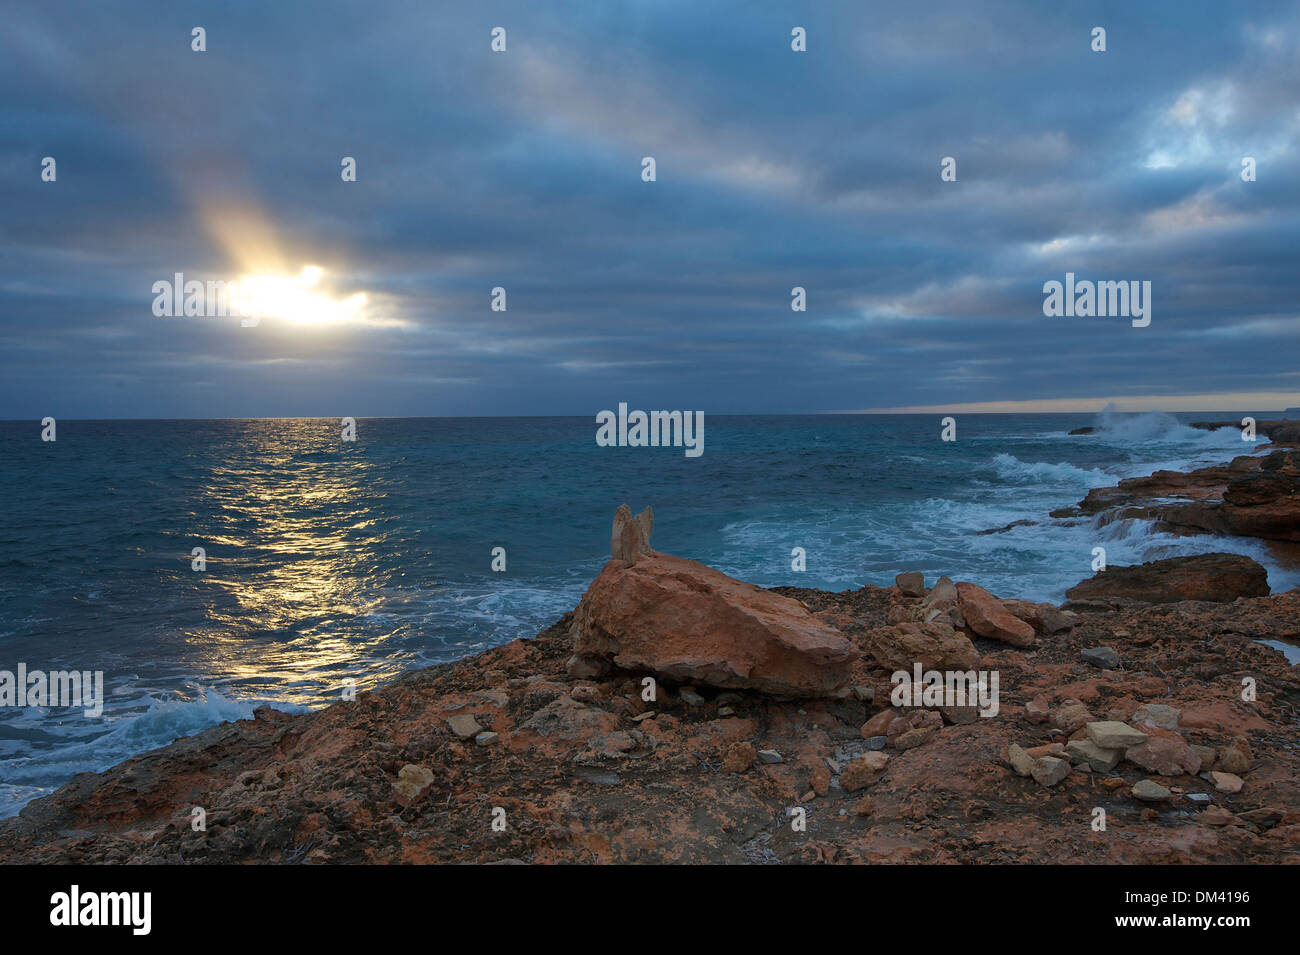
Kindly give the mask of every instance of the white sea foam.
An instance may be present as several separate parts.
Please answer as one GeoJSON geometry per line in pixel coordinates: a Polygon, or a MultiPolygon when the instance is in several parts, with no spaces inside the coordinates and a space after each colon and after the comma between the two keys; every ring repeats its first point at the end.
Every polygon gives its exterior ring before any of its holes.
{"type": "MultiPolygon", "coordinates": [[[[303,707],[269,700],[233,700],[215,690],[199,688],[197,699],[155,699],[147,696],[128,701],[116,701],[106,712],[103,721],[79,720],[53,721],[35,707],[22,713],[23,719],[39,720],[43,737],[23,746],[23,755],[11,755],[3,761],[5,780],[0,786],[0,819],[14,815],[30,800],[53,790],[36,784],[52,778],[67,779],[78,773],[100,771],[127,758],[167,744],[223,722],[250,718],[255,708],[266,703],[291,711],[303,707]]],[[[22,721],[11,721],[5,725],[8,733],[22,732],[22,721]]]]}

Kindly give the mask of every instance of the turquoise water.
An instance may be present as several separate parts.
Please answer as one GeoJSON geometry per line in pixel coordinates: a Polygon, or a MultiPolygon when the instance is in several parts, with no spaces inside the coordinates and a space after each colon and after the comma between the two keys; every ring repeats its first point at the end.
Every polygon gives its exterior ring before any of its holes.
{"type": "MultiPolygon", "coordinates": [[[[103,670],[109,700],[100,720],[66,709],[0,709],[0,816],[84,770],[97,769],[225,719],[247,716],[259,702],[306,708],[337,699],[344,678],[369,688],[408,668],[450,660],[539,631],[572,607],[608,557],[610,522],[619,503],[656,509],[655,546],[766,586],[792,584],[837,590],[891,581],[903,569],[975,581],[1000,594],[1055,601],[1089,572],[1092,546],[1105,545],[1112,564],[1212,549],[1205,539],[1153,535],[1141,524],[1052,521],[1047,513],[1121,477],[1220,461],[1249,450],[1235,430],[1205,433],[1179,423],[1203,416],[1111,416],[1096,436],[1067,436],[1069,429],[1098,422],[1090,415],[958,415],[957,442],[941,442],[939,416],[706,416],[705,454],[688,459],[680,448],[601,448],[591,418],[361,419],[354,444],[341,441],[339,419],[59,422],[57,442],[41,442],[37,422],[0,422],[5,460],[1,481],[11,517],[0,534],[0,668],[103,670]],[[807,572],[790,569],[794,546],[807,551],[807,572]],[[194,546],[206,548],[207,570],[190,569],[194,546]],[[491,570],[493,547],[505,547],[506,571],[491,570]],[[981,534],[1017,521],[1034,521],[1001,533],[981,534]]],[[[1268,567],[1275,590],[1300,584],[1253,540],[1227,540],[1212,547],[1249,553],[1268,567]]]]}

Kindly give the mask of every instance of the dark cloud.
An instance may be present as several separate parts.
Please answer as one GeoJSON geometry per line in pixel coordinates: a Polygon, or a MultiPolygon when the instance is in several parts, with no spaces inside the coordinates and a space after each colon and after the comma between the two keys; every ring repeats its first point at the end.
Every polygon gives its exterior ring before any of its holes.
{"type": "Polygon", "coordinates": [[[619,402],[720,412],[818,410],[1124,395],[1284,392],[1295,388],[1300,232],[1300,16],[1295,5],[946,3],[911,5],[641,2],[537,4],[312,3],[10,5],[0,46],[0,244],[0,417],[591,413],[619,402]],[[292,273],[308,262],[324,266],[338,294],[365,289],[373,322],[332,328],[153,317],[151,283],[179,271],[194,277],[235,277],[251,257],[292,273]],[[1083,278],[1151,280],[1155,294],[1152,326],[1133,330],[1125,320],[1044,318],[1041,286],[1071,270],[1083,278]],[[358,158],[359,182],[339,181],[341,157],[358,158]],[[57,157],[58,183],[39,182],[39,161],[57,157]],[[207,28],[208,53],[189,51],[191,27],[207,28]],[[1240,182],[1241,157],[1258,159],[1258,182],[1240,182]],[[958,182],[939,181],[941,157],[957,158],[958,182]],[[808,29],[808,53],[788,49],[794,25],[808,29]],[[488,49],[493,26],[508,29],[508,53],[488,49]],[[1090,52],[1089,30],[1107,28],[1108,52],[1090,52]],[[508,288],[509,311],[489,310],[492,287],[508,288]],[[657,158],[658,183],[640,181],[643,155],[657,158]],[[793,285],[807,288],[808,312],[788,308],[793,285]]]}

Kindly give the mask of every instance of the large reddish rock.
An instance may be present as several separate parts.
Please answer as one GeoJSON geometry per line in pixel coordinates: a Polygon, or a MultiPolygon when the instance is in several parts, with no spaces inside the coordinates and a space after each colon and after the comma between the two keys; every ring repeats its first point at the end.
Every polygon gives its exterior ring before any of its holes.
{"type": "Polygon", "coordinates": [[[576,657],[609,661],[623,669],[652,673],[664,678],[735,689],[744,688],[791,697],[838,696],[848,692],[852,664],[860,654],[840,633],[812,615],[802,603],[730,577],[701,563],[652,551],[639,531],[648,529],[648,521],[626,536],[630,514],[620,508],[614,539],[616,556],[607,563],[577,606],[570,632],[576,657]],[[619,548],[635,537],[632,548],[619,548]]]}
{"type": "Polygon", "coordinates": [[[1000,601],[983,588],[969,582],[959,582],[956,586],[958,597],[958,607],[969,628],[979,635],[1020,647],[1034,646],[1035,641],[1035,630],[1030,624],[1018,618],[1005,608],[1000,601]]]}
{"type": "Polygon", "coordinates": [[[1268,596],[1267,570],[1248,556],[1224,553],[1212,553],[1150,562],[1137,566],[1111,566],[1067,591],[1070,600],[1106,598],[1125,598],[1151,603],[1166,603],[1194,600],[1228,603],[1240,597],[1268,596]]]}

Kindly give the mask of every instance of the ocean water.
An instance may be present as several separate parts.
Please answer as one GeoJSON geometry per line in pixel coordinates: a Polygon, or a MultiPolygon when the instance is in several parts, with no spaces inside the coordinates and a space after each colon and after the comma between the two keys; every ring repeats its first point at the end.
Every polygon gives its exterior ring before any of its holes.
{"type": "Polygon", "coordinates": [[[1001,595],[1056,601],[1090,571],[1091,548],[1104,545],[1112,565],[1217,549],[1246,553],[1268,566],[1275,591],[1300,585],[1295,568],[1278,565],[1259,541],[1155,535],[1141,522],[1053,521],[1047,514],[1123,477],[1218,462],[1251,450],[1235,428],[1211,433],[1188,428],[1185,421],[1242,415],[959,415],[957,442],[940,442],[939,416],[706,416],[704,455],[691,459],[679,448],[598,448],[592,418],[361,419],[355,443],[341,442],[338,419],[179,421],[59,421],[57,442],[41,442],[36,422],[0,422],[4,459],[0,479],[9,515],[0,528],[0,668],[103,670],[107,703],[99,719],[71,709],[0,708],[0,817],[86,770],[96,770],[221,721],[248,716],[262,702],[293,710],[337,701],[344,678],[370,688],[409,668],[443,662],[538,632],[572,607],[608,557],[611,519],[618,504],[655,508],[654,546],[762,585],[799,585],[837,590],[890,582],[904,569],[974,581],[1001,595]],[[190,569],[194,546],[207,549],[206,571],[190,569]],[[795,546],[806,549],[806,572],[790,569],[795,546]],[[492,549],[506,550],[506,571],[492,571],[492,549]],[[1099,425],[1094,436],[1068,436],[1069,429],[1099,425]]]}

